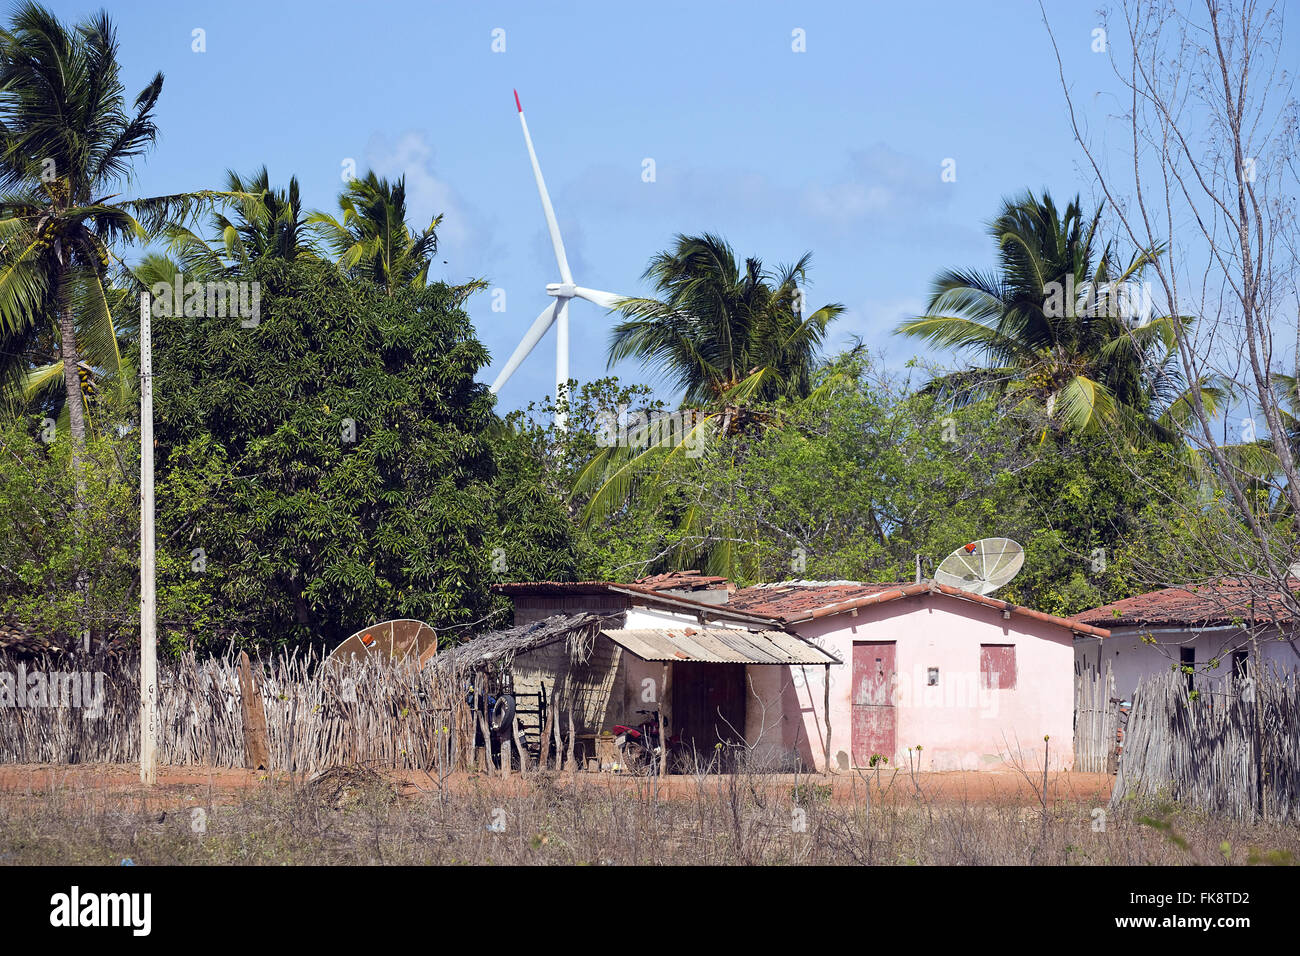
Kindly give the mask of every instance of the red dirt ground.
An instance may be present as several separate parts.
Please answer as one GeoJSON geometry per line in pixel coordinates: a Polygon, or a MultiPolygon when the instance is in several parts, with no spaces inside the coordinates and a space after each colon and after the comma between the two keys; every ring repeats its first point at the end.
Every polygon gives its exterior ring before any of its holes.
{"type": "MultiPolygon", "coordinates": [[[[115,764],[54,765],[0,765],[0,798],[55,791],[136,794],[159,806],[211,792],[217,803],[235,802],[238,793],[258,786],[289,787],[288,774],[197,766],[160,766],[157,787],[150,792],[139,783],[138,766],[115,764]]],[[[859,801],[868,790],[867,777],[873,794],[879,790],[889,802],[912,801],[919,792],[925,801],[944,806],[965,803],[1030,807],[1039,805],[1043,775],[1031,773],[1032,782],[1017,772],[967,771],[920,773],[914,777],[901,770],[861,776],[850,773],[796,777],[787,773],[749,777],[756,788],[777,790],[798,784],[830,785],[835,802],[859,801]]],[[[1047,775],[1047,803],[1082,802],[1103,805],[1109,800],[1114,777],[1104,774],[1061,772],[1047,775]]],[[[483,787],[506,794],[517,793],[531,783],[517,772],[506,778],[477,773],[457,773],[443,781],[452,792],[483,787]]],[[[625,789],[654,786],[653,780],[602,773],[556,774],[556,784],[625,789]]],[[[726,784],[726,776],[669,776],[660,782],[660,795],[683,800],[695,795],[699,786],[711,791],[726,784]]],[[[419,771],[384,772],[408,794],[437,790],[436,778],[419,771]]]]}

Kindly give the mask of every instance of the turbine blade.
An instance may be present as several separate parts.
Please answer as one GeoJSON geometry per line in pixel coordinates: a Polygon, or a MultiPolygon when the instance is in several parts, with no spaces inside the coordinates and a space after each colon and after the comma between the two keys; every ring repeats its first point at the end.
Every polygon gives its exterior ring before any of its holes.
{"type": "Polygon", "coordinates": [[[575,287],[575,295],[606,309],[614,309],[619,301],[627,297],[603,291],[590,289],[582,287],[575,287]]]}
{"type": "Polygon", "coordinates": [[[561,306],[566,300],[558,299],[542,312],[530,327],[495,380],[490,389],[493,394],[497,394],[545,334],[554,322],[561,306]]]}
{"type": "Polygon", "coordinates": [[[572,284],[573,280],[560,234],[553,207],[547,190],[518,95],[516,90],[515,95],[520,121],[548,227],[562,281],[567,284],[572,284]]]}

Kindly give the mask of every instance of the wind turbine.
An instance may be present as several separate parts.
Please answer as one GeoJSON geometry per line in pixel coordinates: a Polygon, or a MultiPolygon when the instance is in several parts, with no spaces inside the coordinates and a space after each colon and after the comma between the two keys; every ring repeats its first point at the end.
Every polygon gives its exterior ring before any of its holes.
{"type": "Polygon", "coordinates": [[[520,122],[555,254],[561,281],[546,284],[546,293],[556,299],[534,321],[491,386],[491,393],[497,394],[553,324],[556,326],[556,428],[561,431],[567,430],[567,415],[558,407],[569,380],[569,336],[568,309],[571,298],[581,298],[605,309],[613,309],[623,296],[575,285],[565,252],[553,207],[545,184],[517,91],[514,94],[520,122]]]}

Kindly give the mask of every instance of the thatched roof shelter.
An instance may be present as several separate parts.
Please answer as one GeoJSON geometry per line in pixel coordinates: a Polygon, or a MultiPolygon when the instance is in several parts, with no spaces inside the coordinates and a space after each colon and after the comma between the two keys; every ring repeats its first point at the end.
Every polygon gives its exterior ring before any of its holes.
{"type": "Polygon", "coordinates": [[[557,615],[528,624],[483,634],[440,653],[428,662],[426,671],[438,677],[463,677],[475,672],[510,667],[515,657],[561,641],[566,641],[570,659],[575,663],[586,663],[601,629],[602,620],[598,615],[587,613],[570,615],[557,615]]]}

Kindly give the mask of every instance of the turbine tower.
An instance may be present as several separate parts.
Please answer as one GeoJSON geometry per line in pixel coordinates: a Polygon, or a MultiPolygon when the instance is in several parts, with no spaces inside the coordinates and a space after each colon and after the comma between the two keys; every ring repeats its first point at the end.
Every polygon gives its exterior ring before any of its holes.
{"type": "Polygon", "coordinates": [[[559,431],[567,430],[567,416],[559,407],[569,380],[569,335],[568,312],[570,299],[581,298],[610,311],[625,297],[575,285],[565,252],[554,210],[545,184],[517,91],[514,94],[520,122],[558,266],[560,282],[546,284],[546,292],[556,300],[542,312],[530,327],[491,386],[491,393],[497,394],[553,324],[556,326],[556,406],[555,424],[559,431]]]}

